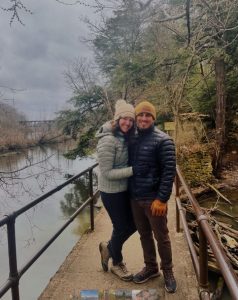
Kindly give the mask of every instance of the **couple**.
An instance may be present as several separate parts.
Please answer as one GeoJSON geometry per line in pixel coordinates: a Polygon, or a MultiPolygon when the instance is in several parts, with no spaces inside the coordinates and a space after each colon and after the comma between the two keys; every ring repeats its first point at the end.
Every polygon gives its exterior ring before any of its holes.
{"type": "Polygon", "coordinates": [[[140,102],[135,108],[124,100],[118,100],[116,103],[114,119],[104,124],[97,134],[98,139],[97,153],[99,168],[98,184],[103,204],[112,222],[113,228],[111,239],[107,242],[101,242],[99,246],[103,270],[108,271],[109,258],[113,259],[110,271],[126,282],[132,280],[136,283],[143,283],[152,278],[160,275],[156,255],[156,250],[153,235],[156,240],[161,261],[160,266],[164,274],[165,289],[170,293],[175,293],[177,286],[173,273],[172,255],[171,246],[167,224],[167,202],[170,196],[176,170],[175,147],[173,141],[168,135],[157,129],[154,125],[156,118],[156,109],[149,101],[140,102]],[[145,267],[135,275],[129,272],[123,260],[122,249],[124,243],[137,229],[139,233],[143,251],[145,267]]]}

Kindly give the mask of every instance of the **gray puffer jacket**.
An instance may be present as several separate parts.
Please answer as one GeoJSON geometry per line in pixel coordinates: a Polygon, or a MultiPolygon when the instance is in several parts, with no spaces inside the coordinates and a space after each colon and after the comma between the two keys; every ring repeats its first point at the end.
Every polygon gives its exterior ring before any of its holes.
{"type": "Polygon", "coordinates": [[[99,139],[97,147],[97,159],[99,164],[98,181],[98,187],[100,191],[108,193],[113,193],[122,192],[127,190],[128,178],[133,175],[132,167],[128,167],[128,148],[125,142],[125,138],[122,132],[118,132],[115,136],[112,132],[112,127],[110,122],[106,122],[100,129],[95,136],[99,139]]]}

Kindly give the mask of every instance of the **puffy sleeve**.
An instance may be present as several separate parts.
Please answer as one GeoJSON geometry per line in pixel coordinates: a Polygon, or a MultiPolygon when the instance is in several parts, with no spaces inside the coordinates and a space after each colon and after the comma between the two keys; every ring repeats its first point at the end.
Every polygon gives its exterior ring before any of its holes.
{"type": "Polygon", "coordinates": [[[116,145],[114,140],[112,136],[103,136],[99,141],[97,147],[97,157],[99,165],[100,175],[105,177],[109,180],[116,180],[129,177],[133,175],[132,167],[118,168],[114,168],[114,161],[116,153],[116,145]]]}
{"type": "Polygon", "coordinates": [[[172,190],[173,183],[176,172],[176,159],[175,146],[173,141],[171,138],[167,137],[162,140],[158,146],[157,151],[157,155],[160,165],[161,170],[161,174],[158,188],[157,193],[157,198],[161,200],[163,202],[167,202],[170,197],[172,190]]]}

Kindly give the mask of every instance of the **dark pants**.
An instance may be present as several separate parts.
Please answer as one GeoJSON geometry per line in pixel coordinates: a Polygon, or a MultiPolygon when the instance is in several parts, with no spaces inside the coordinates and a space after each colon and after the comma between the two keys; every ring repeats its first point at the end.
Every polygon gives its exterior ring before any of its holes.
{"type": "Polygon", "coordinates": [[[149,203],[142,202],[132,199],[131,201],[131,205],[135,223],[140,236],[142,247],[143,249],[144,261],[146,268],[151,269],[158,269],[158,265],[156,257],[156,250],[154,241],[153,234],[157,242],[158,251],[160,256],[161,261],[160,268],[164,270],[173,268],[172,260],[172,256],[171,245],[167,223],[167,216],[152,216],[151,210],[150,208],[151,202],[149,203]]]}
{"type": "Polygon", "coordinates": [[[111,238],[108,245],[108,248],[113,261],[113,266],[123,261],[122,248],[124,243],[136,230],[131,210],[129,197],[127,192],[113,193],[108,193],[100,192],[103,204],[108,213],[113,225],[113,229],[111,238]]]}

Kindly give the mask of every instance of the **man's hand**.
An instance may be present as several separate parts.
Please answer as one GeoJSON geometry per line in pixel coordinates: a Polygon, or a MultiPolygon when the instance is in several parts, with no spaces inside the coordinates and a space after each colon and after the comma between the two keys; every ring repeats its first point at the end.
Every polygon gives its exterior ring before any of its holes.
{"type": "Polygon", "coordinates": [[[167,204],[162,202],[158,199],[156,199],[152,202],[151,206],[152,216],[165,216],[167,212],[167,204]]]}

